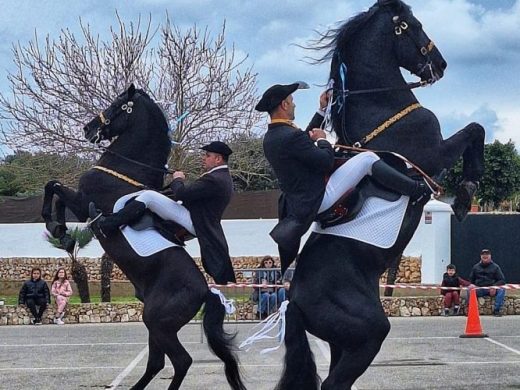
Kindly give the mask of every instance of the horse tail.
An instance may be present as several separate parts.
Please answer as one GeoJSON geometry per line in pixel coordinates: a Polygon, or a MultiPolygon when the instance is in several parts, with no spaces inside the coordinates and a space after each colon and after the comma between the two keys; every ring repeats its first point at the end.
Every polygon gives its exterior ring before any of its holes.
{"type": "Polygon", "coordinates": [[[303,315],[300,309],[294,302],[290,302],[287,309],[286,316],[286,323],[285,342],[286,352],[284,362],[284,369],[282,377],[277,385],[276,390],[315,390],[319,388],[320,382],[313,354],[310,348],[304,325],[303,315]]]}
{"type": "Polygon", "coordinates": [[[224,362],[226,378],[232,389],[237,390],[246,390],[239,373],[238,359],[233,351],[234,347],[233,341],[236,335],[227,333],[223,330],[223,325],[225,314],[225,309],[218,296],[208,291],[206,297],[203,318],[203,325],[210,349],[214,354],[224,362]]]}

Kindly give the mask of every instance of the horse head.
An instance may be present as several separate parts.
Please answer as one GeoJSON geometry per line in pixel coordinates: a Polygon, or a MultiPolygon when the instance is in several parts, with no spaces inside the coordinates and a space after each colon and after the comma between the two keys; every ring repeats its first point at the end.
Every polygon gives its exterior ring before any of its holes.
{"type": "Polygon", "coordinates": [[[121,134],[127,129],[129,120],[134,110],[134,99],[136,96],[136,91],[135,87],[132,83],[127,90],[122,93],[111,103],[109,107],[102,111],[87,124],[84,127],[84,134],[86,139],[93,143],[98,143],[103,140],[112,140],[121,134]]]}
{"type": "MultiPolygon", "coordinates": [[[[439,50],[423,30],[421,24],[413,14],[409,6],[399,0],[380,0],[368,10],[353,17],[337,28],[329,30],[321,39],[319,49],[325,49],[329,50],[322,60],[332,58],[331,77],[340,82],[341,67],[345,66],[353,72],[349,76],[351,81],[353,75],[366,79],[370,79],[376,86],[388,86],[396,83],[391,80],[397,77],[404,83],[399,68],[405,68],[425,82],[433,83],[442,77],[447,64],[439,50]]],[[[362,88],[367,88],[367,84],[362,82],[362,88]]]]}
{"type": "Polygon", "coordinates": [[[433,42],[424,31],[420,22],[413,14],[409,6],[398,0],[378,0],[377,5],[388,20],[385,27],[389,31],[393,31],[394,43],[394,51],[398,61],[399,65],[419,77],[423,81],[432,83],[443,77],[447,64],[440,52],[433,42]]]}

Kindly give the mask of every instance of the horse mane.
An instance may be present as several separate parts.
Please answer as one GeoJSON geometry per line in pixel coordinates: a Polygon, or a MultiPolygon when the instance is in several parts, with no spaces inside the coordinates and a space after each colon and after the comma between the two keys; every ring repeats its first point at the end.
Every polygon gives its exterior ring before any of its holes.
{"type": "Polygon", "coordinates": [[[148,93],[141,89],[136,89],[136,94],[137,94],[142,97],[144,97],[151,108],[156,111],[157,114],[164,119],[164,124],[166,131],[169,131],[167,112],[156,102],[154,100],[148,93]]]}
{"type": "Polygon", "coordinates": [[[338,49],[346,47],[353,35],[363,26],[383,7],[391,5],[398,9],[405,9],[410,10],[410,7],[400,0],[396,0],[391,3],[383,4],[376,3],[366,11],[360,13],[348,19],[337,27],[330,29],[324,33],[318,32],[320,36],[317,40],[314,41],[314,46],[309,49],[319,51],[326,50],[326,53],[315,61],[317,63],[322,63],[334,58],[334,55],[338,49]]]}

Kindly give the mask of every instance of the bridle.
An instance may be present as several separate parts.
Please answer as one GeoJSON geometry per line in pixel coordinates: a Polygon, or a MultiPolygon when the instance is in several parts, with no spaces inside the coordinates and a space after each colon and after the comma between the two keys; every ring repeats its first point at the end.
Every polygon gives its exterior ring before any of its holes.
{"type": "MultiPolygon", "coordinates": [[[[134,95],[133,100],[129,100],[122,104],[115,114],[111,116],[108,115],[107,110],[101,111],[98,115],[100,123],[94,136],[90,141],[95,143],[98,148],[119,158],[133,164],[150,170],[164,174],[173,173],[173,171],[168,169],[155,167],[127,157],[106,147],[99,144],[99,141],[103,140],[104,138],[102,134],[111,123],[122,114],[126,112],[129,115],[133,114],[134,100],[139,97],[140,96],[137,91],[134,95]]],[[[93,168],[109,174],[137,187],[146,188],[145,185],[125,175],[111,169],[101,166],[96,165],[93,168]]]]}
{"type": "MultiPolygon", "coordinates": [[[[328,90],[333,90],[337,97],[335,102],[330,96],[323,124],[326,125],[331,122],[330,117],[333,105],[338,104],[337,113],[343,115],[342,123],[345,124],[345,111],[344,106],[346,98],[352,95],[357,95],[396,91],[409,90],[433,84],[437,79],[434,73],[430,54],[436,45],[430,40],[425,45],[421,45],[416,38],[409,31],[409,23],[398,15],[391,16],[394,24],[393,32],[398,39],[405,33],[408,38],[412,41],[419,52],[425,59],[425,64],[418,70],[417,74],[423,74],[426,69],[429,70],[430,76],[428,79],[393,87],[384,87],[356,90],[348,90],[346,84],[346,66],[342,60],[340,52],[337,48],[334,55],[337,56],[339,79],[341,83],[340,89],[333,86],[334,80],[329,81],[328,90]]],[[[358,147],[364,147],[365,144],[412,111],[420,107],[420,104],[414,103],[397,113],[377,127],[360,141],[352,143],[343,128],[341,130],[343,137],[352,144],[358,147]]]]}

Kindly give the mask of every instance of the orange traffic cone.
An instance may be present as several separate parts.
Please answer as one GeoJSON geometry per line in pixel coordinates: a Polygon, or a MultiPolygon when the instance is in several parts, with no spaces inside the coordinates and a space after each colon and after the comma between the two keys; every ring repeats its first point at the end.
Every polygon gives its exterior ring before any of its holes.
{"type": "Polygon", "coordinates": [[[474,288],[470,290],[470,294],[467,320],[465,333],[459,336],[462,338],[479,338],[488,337],[487,334],[482,333],[482,329],[480,321],[479,310],[477,298],[476,294],[476,290],[474,288]]]}

